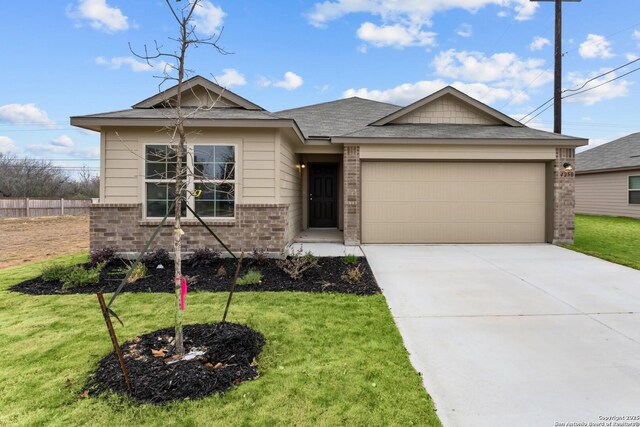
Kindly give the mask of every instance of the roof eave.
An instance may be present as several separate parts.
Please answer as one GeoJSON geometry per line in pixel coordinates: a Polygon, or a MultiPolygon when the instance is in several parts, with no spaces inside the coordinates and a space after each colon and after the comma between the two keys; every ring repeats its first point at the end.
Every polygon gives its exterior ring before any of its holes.
{"type": "MultiPolygon", "coordinates": [[[[208,119],[188,119],[183,123],[187,127],[216,128],[224,127],[229,128],[292,128],[301,142],[305,142],[305,138],[295,120],[275,118],[271,119],[208,119]]],[[[163,118],[154,119],[150,118],[146,119],[134,118],[120,118],[76,116],[70,118],[71,125],[86,129],[100,132],[103,127],[162,127],[171,126],[175,124],[174,120],[163,118]]]]}
{"type": "Polygon", "coordinates": [[[567,147],[573,148],[583,146],[588,144],[588,140],[579,138],[565,139],[539,139],[517,138],[506,138],[502,139],[490,138],[397,138],[375,137],[335,137],[331,139],[333,143],[348,144],[410,144],[455,145],[538,145],[546,146],[567,147]]]}

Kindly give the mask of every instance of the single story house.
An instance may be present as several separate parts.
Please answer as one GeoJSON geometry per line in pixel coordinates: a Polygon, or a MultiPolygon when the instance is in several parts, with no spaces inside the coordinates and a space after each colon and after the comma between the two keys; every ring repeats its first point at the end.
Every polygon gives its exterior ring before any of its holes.
{"type": "Polygon", "coordinates": [[[634,133],[578,154],[576,158],[576,186],[575,193],[576,213],[615,216],[620,216],[640,218],[640,133],[634,133]]]}
{"type": "MultiPolygon", "coordinates": [[[[189,169],[187,201],[234,250],[260,248],[278,252],[305,230],[333,229],[347,245],[374,243],[513,243],[532,242],[569,243],[573,239],[575,147],[587,144],[587,140],[533,129],[449,86],[405,107],[355,97],[272,113],[198,75],[184,82],[182,100],[188,114],[189,169]]],[[[178,92],[174,86],[122,111],[71,117],[71,125],[100,132],[101,167],[100,198],[91,208],[90,223],[91,249],[112,245],[122,251],[138,252],[169,208],[173,193],[172,158],[167,129],[176,113],[168,107],[178,92]]],[[[189,212],[185,212],[185,251],[216,244],[189,212]]],[[[171,249],[171,227],[160,233],[157,245],[171,249]]]]}

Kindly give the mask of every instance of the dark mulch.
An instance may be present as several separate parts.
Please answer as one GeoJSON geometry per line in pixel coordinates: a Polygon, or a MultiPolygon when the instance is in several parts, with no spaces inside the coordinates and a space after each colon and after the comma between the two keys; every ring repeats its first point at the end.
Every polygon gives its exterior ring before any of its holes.
{"type": "MultiPolygon", "coordinates": [[[[318,266],[306,271],[301,280],[293,280],[276,265],[276,260],[270,259],[259,265],[255,264],[250,260],[244,260],[240,275],[244,274],[251,269],[260,270],[263,274],[262,282],[254,285],[238,285],[235,291],[283,291],[348,293],[362,295],[378,294],[380,290],[365,257],[358,258],[362,275],[361,283],[353,284],[343,281],[342,276],[350,266],[345,265],[342,257],[320,257],[318,261],[318,266]]],[[[45,282],[39,277],[22,282],[9,288],[13,291],[34,295],[108,293],[115,291],[124,274],[114,274],[114,271],[123,266],[123,261],[117,260],[112,262],[103,270],[99,284],[64,290],[59,282],[45,282]]],[[[182,272],[188,279],[189,291],[224,292],[229,290],[237,264],[232,258],[220,258],[210,267],[191,267],[187,260],[183,263],[182,272]],[[226,274],[219,276],[218,271],[222,266],[226,274]]],[[[124,287],[125,292],[147,292],[174,293],[174,270],[172,265],[164,269],[149,268],[148,276],[124,287]]]]}
{"type": "MultiPolygon", "coordinates": [[[[264,335],[243,325],[229,323],[188,325],[184,327],[184,335],[185,355],[195,349],[206,353],[196,358],[169,363],[173,354],[173,329],[163,329],[129,340],[121,346],[132,387],[132,397],[140,401],[156,404],[185,399],[197,399],[216,393],[223,392],[245,381],[256,379],[259,375],[256,365],[256,358],[260,353],[265,343],[264,335]]],[[[128,393],[114,351],[100,361],[97,369],[89,382],[88,390],[90,395],[96,395],[108,391],[112,391],[121,394],[128,393]]]]}

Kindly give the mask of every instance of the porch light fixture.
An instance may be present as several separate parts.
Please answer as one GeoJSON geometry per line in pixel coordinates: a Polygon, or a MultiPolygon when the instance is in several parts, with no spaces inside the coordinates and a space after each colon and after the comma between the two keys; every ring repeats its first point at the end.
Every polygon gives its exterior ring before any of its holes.
{"type": "Polygon", "coordinates": [[[300,169],[304,169],[306,168],[306,164],[303,162],[299,161],[296,165],[297,168],[300,169]]]}
{"type": "Polygon", "coordinates": [[[573,165],[570,164],[572,163],[566,162],[563,165],[563,171],[566,172],[570,172],[574,170],[573,165]]]}

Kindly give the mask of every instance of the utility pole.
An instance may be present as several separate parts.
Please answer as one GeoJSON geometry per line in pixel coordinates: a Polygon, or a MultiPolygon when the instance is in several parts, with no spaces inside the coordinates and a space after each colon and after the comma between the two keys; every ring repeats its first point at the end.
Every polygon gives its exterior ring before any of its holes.
{"type": "Polygon", "coordinates": [[[562,2],[581,2],[581,0],[529,0],[532,1],[538,1],[547,2],[551,1],[555,2],[555,44],[554,87],[554,133],[558,134],[562,133],[562,55],[562,2]]]}

